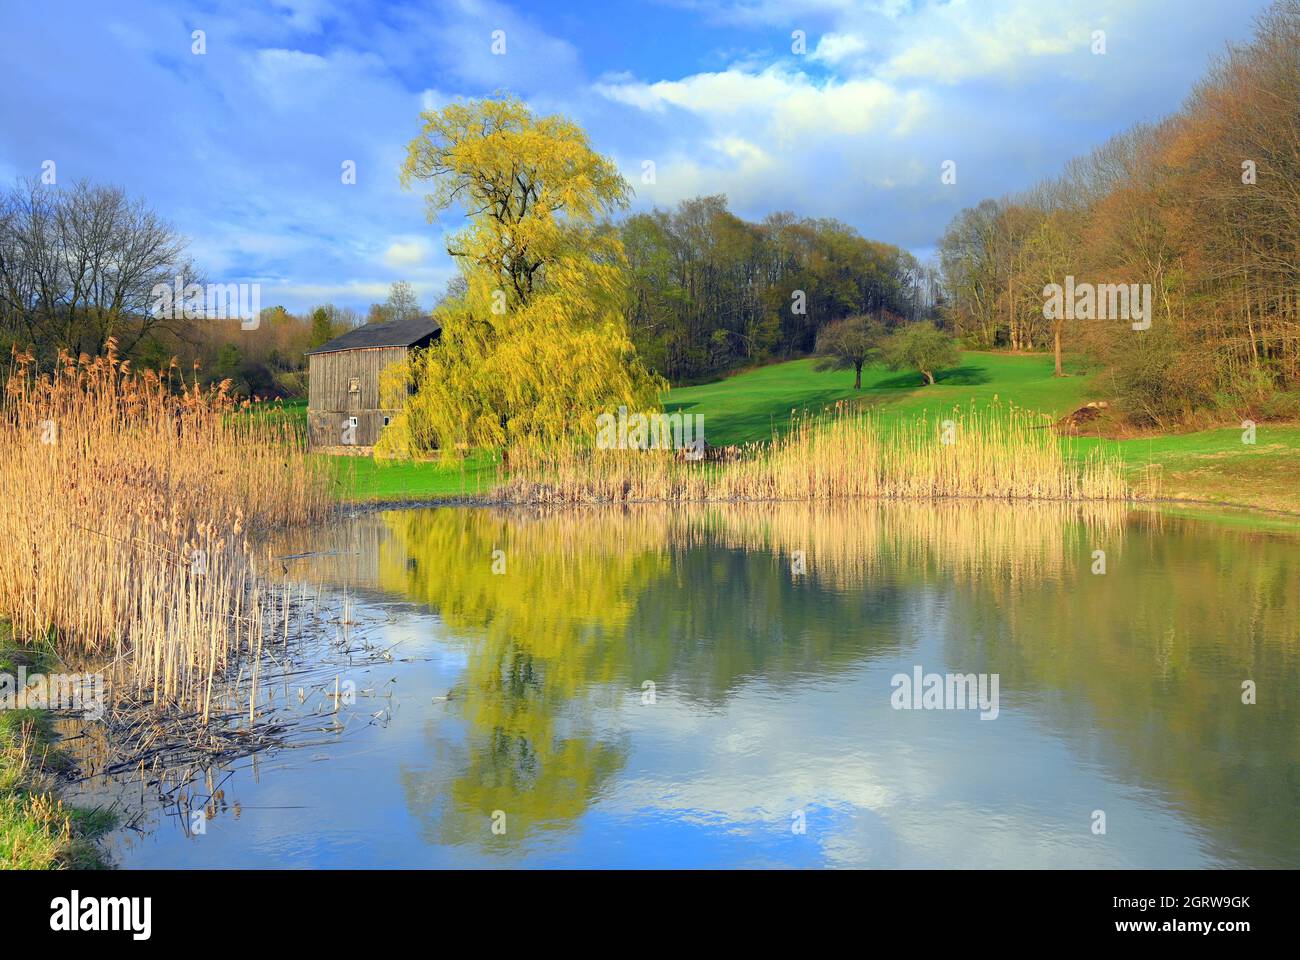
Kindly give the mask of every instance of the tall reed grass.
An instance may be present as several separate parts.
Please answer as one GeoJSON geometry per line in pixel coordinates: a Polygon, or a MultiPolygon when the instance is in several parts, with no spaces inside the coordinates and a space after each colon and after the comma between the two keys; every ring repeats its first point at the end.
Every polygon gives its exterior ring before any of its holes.
{"type": "Polygon", "coordinates": [[[791,429],[768,444],[747,445],[734,462],[691,462],[673,450],[598,449],[578,441],[510,451],[510,474],[498,484],[497,495],[508,502],[539,503],[771,500],[829,500],[845,498],[923,498],[956,497],[1063,500],[1119,500],[1131,496],[1118,458],[1098,451],[1076,458],[1068,440],[1059,438],[1042,417],[1024,409],[997,403],[899,419],[842,403],[822,413],[792,416],[791,429]]]}
{"type": "Polygon", "coordinates": [[[0,616],[9,619],[20,641],[55,634],[62,653],[122,665],[141,699],[207,707],[215,680],[245,651],[260,649],[267,603],[250,534],[259,529],[307,521],[325,514],[329,501],[325,479],[309,462],[298,429],[284,421],[240,415],[226,383],[207,389],[185,382],[178,369],[137,372],[112,352],[94,359],[61,355],[52,370],[42,373],[30,356],[15,354],[0,409],[0,545],[0,616]]]}

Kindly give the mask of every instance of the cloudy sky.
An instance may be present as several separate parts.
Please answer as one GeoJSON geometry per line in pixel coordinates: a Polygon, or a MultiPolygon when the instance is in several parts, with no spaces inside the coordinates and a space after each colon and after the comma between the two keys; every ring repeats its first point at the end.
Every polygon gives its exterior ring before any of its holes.
{"type": "Polygon", "coordinates": [[[349,2],[342,0],[243,0],[236,2],[113,0],[0,0],[0,184],[39,173],[53,159],[59,185],[83,178],[119,185],[146,199],[191,239],[191,253],[211,280],[263,283],[263,302],[298,309],[328,300],[364,309],[396,279],[409,279],[429,305],[453,271],[442,237],[457,226],[455,214],[429,225],[420,195],[399,189],[396,174],[407,142],[418,132],[420,110],[508,89],[542,112],[563,111],[587,127],[598,150],[615,158],[636,190],[635,209],[664,206],[697,194],[726,193],[735,213],[755,219],[775,210],[841,218],[867,235],[927,255],[953,213],[981,199],[1025,188],[1132,123],[1176,110],[1208,63],[1228,42],[1245,40],[1265,0],[648,0],[349,2]],[[356,185],[342,183],[342,163],[355,161],[356,185]],[[956,163],[956,184],[940,182],[946,160],[956,163]],[[493,31],[504,31],[505,53],[493,54],[493,31]],[[655,183],[642,183],[645,161],[654,162],[655,183]],[[195,30],[203,31],[206,53],[193,53],[195,30]],[[1105,54],[1091,50],[1097,30],[1105,33],[1105,54]]]}

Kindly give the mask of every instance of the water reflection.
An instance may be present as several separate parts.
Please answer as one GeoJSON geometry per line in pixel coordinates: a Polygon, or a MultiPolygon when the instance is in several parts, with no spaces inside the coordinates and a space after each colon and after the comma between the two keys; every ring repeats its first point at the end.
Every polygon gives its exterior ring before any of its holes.
{"type": "MultiPolygon", "coordinates": [[[[727,505],[548,511],[467,509],[409,510],[370,514],[274,545],[279,555],[301,554],[291,573],[352,591],[439,657],[437,666],[394,667],[394,689],[418,692],[351,762],[336,799],[321,796],[321,774],[283,773],[272,789],[282,801],[310,794],[317,837],[286,819],[274,849],[292,861],[332,866],[340,836],[371,851],[372,864],[1016,866],[1300,866],[1296,724],[1299,545],[1287,536],[1246,533],[1119,508],[955,502],[860,505],[727,505]],[[958,711],[902,712],[891,709],[889,677],[919,664],[930,670],[999,674],[1002,703],[996,722],[958,711]],[[1108,833],[1093,835],[1091,812],[1106,810],[1108,833]],[[1246,679],[1259,687],[1256,706],[1240,702],[1246,679]],[[491,830],[495,810],[506,815],[504,835],[491,830]],[[369,805],[387,812],[379,819],[356,816],[369,805]]],[[[265,833],[233,834],[217,862],[244,863],[265,833]]],[[[271,787],[234,777],[224,790],[255,800],[271,787]]],[[[147,862],[168,864],[163,843],[147,862]]]]}

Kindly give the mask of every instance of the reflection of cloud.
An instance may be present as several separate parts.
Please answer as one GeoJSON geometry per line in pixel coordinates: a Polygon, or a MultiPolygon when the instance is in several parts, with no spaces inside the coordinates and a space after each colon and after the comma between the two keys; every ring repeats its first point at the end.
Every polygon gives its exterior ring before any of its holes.
{"type": "Polygon", "coordinates": [[[889,677],[904,662],[851,672],[817,687],[783,687],[779,693],[759,683],[737,692],[721,710],[703,713],[661,698],[657,706],[627,714],[638,725],[627,775],[603,806],[606,812],[627,817],[648,812],[767,840],[790,835],[791,812],[805,810],[808,844],[820,846],[826,865],[850,867],[1007,868],[1162,866],[1196,866],[1202,863],[1197,839],[1174,812],[1161,809],[1158,799],[1116,784],[1039,724],[1031,710],[1005,711],[996,722],[981,724],[975,714],[948,710],[923,713],[893,711],[888,704],[889,677]],[[1090,834],[1090,813],[1096,807],[1106,808],[1111,832],[1104,838],[1090,834]],[[1141,822],[1141,842],[1126,843],[1125,835],[1138,839],[1130,825],[1141,822]]]}

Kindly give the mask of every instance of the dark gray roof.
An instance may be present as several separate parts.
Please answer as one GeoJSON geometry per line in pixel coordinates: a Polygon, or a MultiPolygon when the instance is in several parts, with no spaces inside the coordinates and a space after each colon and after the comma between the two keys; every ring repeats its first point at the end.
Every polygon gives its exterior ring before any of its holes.
{"type": "Polygon", "coordinates": [[[430,316],[405,320],[379,323],[369,323],[353,329],[322,345],[307,351],[307,355],[357,349],[382,347],[415,346],[427,341],[440,329],[440,324],[430,316]]]}

